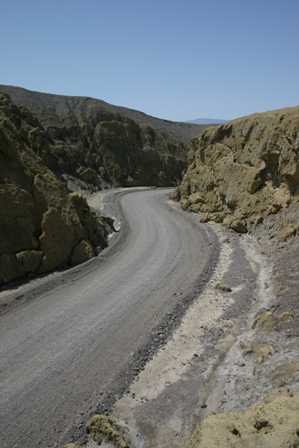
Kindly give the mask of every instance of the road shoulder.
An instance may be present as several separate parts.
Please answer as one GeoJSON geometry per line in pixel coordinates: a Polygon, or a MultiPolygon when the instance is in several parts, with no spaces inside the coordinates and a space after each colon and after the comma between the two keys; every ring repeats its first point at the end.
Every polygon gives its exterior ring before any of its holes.
{"type": "MultiPolygon", "coordinates": [[[[258,246],[253,238],[241,236],[225,230],[218,225],[212,225],[213,230],[217,235],[221,245],[219,260],[216,268],[205,288],[188,309],[179,326],[167,343],[146,365],[144,369],[135,380],[126,394],[114,405],[112,414],[128,431],[132,446],[148,448],[153,447],[182,447],[189,438],[197,423],[209,414],[221,411],[244,407],[255,400],[252,394],[255,379],[251,369],[256,360],[244,361],[242,340],[250,344],[250,338],[255,339],[250,330],[257,312],[272,300],[272,292],[267,283],[271,270],[271,266],[265,256],[261,254],[258,246]],[[246,392],[250,387],[252,392],[246,392]]],[[[261,392],[257,388],[256,397],[261,392]]]]}

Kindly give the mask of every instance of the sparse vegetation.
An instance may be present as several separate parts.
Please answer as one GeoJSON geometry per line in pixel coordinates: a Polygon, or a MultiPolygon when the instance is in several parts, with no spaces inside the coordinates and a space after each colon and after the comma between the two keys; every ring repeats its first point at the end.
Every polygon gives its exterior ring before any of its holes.
{"type": "Polygon", "coordinates": [[[94,441],[99,445],[104,442],[111,442],[115,448],[130,448],[129,442],[128,442],[124,431],[116,421],[113,417],[111,417],[104,415],[94,415],[90,420],[87,425],[87,432],[94,441]]]}

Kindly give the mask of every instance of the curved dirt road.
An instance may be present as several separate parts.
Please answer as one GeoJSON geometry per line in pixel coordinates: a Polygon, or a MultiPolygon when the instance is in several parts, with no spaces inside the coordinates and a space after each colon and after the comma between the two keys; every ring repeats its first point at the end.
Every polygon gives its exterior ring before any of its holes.
{"type": "Polygon", "coordinates": [[[196,222],[192,215],[178,211],[167,204],[167,190],[147,190],[126,194],[120,199],[126,223],[124,235],[107,255],[78,269],[72,276],[68,274],[62,275],[63,280],[34,299],[26,301],[0,317],[0,448],[28,448],[61,446],[72,427],[80,425],[99,404],[105,395],[113,401],[113,391],[121,390],[122,375],[143,350],[153,338],[152,331],[166,316],[171,316],[175,307],[191,297],[198,286],[199,277],[202,285],[209,276],[212,260],[217,260],[215,235],[196,222]]]}

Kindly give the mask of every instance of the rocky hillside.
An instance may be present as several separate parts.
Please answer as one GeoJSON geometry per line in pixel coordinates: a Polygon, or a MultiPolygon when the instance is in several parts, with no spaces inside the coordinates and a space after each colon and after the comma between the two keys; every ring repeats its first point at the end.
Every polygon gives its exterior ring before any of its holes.
{"type": "Polygon", "coordinates": [[[210,128],[204,131],[201,136],[193,141],[193,146],[190,156],[189,167],[178,190],[182,206],[196,212],[200,212],[203,220],[221,222],[240,232],[245,232],[264,220],[268,216],[288,207],[292,203],[297,203],[299,183],[299,107],[295,107],[244,117],[214,128],[210,128]]]}
{"type": "Polygon", "coordinates": [[[81,97],[71,97],[33,92],[21,88],[5,86],[0,86],[0,91],[9,94],[15,104],[27,107],[40,121],[51,139],[52,145],[45,147],[37,129],[34,135],[37,144],[40,143],[39,154],[47,165],[59,176],[66,174],[76,177],[99,188],[109,185],[133,186],[140,185],[150,185],[163,186],[176,185],[181,178],[182,172],[185,167],[187,148],[186,144],[191,138],[200,133],[204,126],[172,122],[158,119],[136,111],[114,106],[96,99],[81,97]]]}
{"type": "Polygon", "coordinates": [[[37,119],[30,114],[26,109],[19,108],[12,103],[7,95],[0,94],[0,285],[22,277],[45,273],[57,268],[78,264],[88,259],[106,246],[106,239],[109,228],[108,221],[97,217],[89,208],[85,200],[77,194],[69,194],[65,187],[58,179],[52,171],[47,168],[37,154],[41,148],[51,148],[52,142],[37,119]]]}
{"type": "MultiPolygon", "coordinates": [[[[183,207],[199,213],[201,220],[219,222],[240,233],[251,232],[255,238],[236,237],[235,233],[226,231],[227,241],[239,241],[247,263],[258,275],[257,288],[252,282],[252,277],[240,274],[242,267],[241,259],[227,264],[232,271],[226,278],[227,283],[239,278],[241,290],[248,284],[252,288],[243,305],[238,296],[236,288],[227,293],[226,301],[233,310],[230,294],[238,307],[244,323],[239,326],[239,334],[227,353],[223,363],[213,375],[213,391],[208,398],[206,408],[197,419],[199,425],[186,447],[274,447],[299,447],[298,414],[299,410],[298,387],[299,376],[298,345],[299,305],[298,298],[299,226],[299,106],[245,117],[203,132],[201,136],[193,141],[189,159],[189,166],[177,193],[183,207]],[[249,251],[249,240],[253,245],[249,251]],[[251,309],[245,308],[252,302],[251,309]],[[238,270],[234,276],[234,267],[238,270]]],[[[230,327],[230,336],[234,333],[230,327]]]]}

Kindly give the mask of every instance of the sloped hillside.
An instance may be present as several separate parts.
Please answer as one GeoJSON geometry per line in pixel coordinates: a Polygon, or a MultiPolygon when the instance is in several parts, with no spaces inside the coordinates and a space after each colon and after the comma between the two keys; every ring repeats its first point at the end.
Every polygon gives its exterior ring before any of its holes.
{"type": "Polygon", "coordinates": [[[0,85],[0,90],[5,93],[9,94],[15,103],[21,105],[25,106],[41,116],[41,123],[46,124],[53,120],[53,123],[57,122],[57,117],[68,117],[71,122],[73,118],[85,113],[88,115],[103,113],[109,113],[118,115],[132,120],[142,127],[151,127],[156,132],[160,132],[171,136],[179,140],[186,142],[197,136],[206,125],[191,123],[176,122],[157,118],[136,110],[110,104],[104,101],[98,99],[87,97],[77,97],[58,95],[38,92],[14,86],[0,85]]]}
{"type": "Polygon", "coordinates": [[[69,194],[65,187],[49,169],[43,164],[41,159],[36,155],[41,144],[45,148],[50,147],[51,141],[36,118],[31,115],[27,110],[15,106],[6,95],[0,94],[0,285],[22,277],[48,272],[56,268],[78,264],[90,258],[106,246],[106,242],[109,225],[104,219],[99,218],[92,212],[84,199],[76,194],[69,194]]]}
{"type": "MultiPolygon", "coordinates": [[[[148,185],[165,186],[176,185],[181,178],[182,172],[185,167],[187,148],[186,142],[201,132],[203,126],[180,123],[176,123],[158,119],[139,112],[111,105],[102,101],[83,97],[71,97],[33,92],[16,87],[0,86],[0,91],[8,93],[17,105],[25,106],[37,117],[52,139],[53,144],[51,148],[44,148],[41,144],[39,154],[57,175],[68,174],[101,188],[107,185],[118,185],[125,186],[148,185]]],[[[39,139],[38,132],[35,139],[39,139]]]]}
{"type": "Polygon", "coordinates": [[[268,216],[286,208],[291,203],[297,202],[298,198],[299,176],[299,107],[295,107],[241,118],[218,127],[206,129],[199,138],[194,140],[190,163],[188,169],[178,190],[183,207],[196,212],[200,212],[203,220],[221,222],[238,231],[244,232],[262,222],[268,216]]]}

